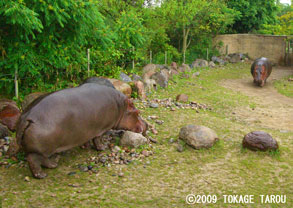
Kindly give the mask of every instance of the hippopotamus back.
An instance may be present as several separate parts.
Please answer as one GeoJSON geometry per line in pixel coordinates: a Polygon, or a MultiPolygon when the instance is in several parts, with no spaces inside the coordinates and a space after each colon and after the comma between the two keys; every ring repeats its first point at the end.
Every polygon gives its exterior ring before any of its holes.
{"type": "Polygon", "coordinates": [[[251,73],[254,79],[254,83],[261,87],[264,86],[265,83],[267,79],[270,75],[272,71],[272,65],[270,61],[266,58],[263,57],[256,59],[253,63],[251,67],[251,73]]]}

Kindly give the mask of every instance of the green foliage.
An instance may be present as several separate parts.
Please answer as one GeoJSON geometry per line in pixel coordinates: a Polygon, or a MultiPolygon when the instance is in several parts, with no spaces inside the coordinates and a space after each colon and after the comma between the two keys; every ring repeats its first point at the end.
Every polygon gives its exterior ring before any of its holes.
{"type": "Polygon", "coordinates": [[[276,19],[277,7],[275,3],[275,0],[265,0],[267,1],[259,0],[226,0],[227,6],[230,8],[232,8],[240,13],[241,14],[236,17],[236,19],[235,23],[231,26],[229,32],[236,33],[247,33],[254,32],[260,29],[261,25],[266,24],[271,24],[276,22],[276,19]]]}

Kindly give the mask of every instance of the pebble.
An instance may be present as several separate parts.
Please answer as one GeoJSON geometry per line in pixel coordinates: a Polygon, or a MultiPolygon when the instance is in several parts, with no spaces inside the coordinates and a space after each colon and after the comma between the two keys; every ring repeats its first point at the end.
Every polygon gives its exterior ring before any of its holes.
{"type": "Polygon", "coordinates": [[[146,157],[150,156],[149,155],[148,151],[144,150],[140,153],[144,156],[146,157]]]}
{"type": "Polygon", "coordinates": [[[184,150],[183,146],[180,144],[178,144],[177,149],[178,152],[183,152],[184,150]]]}
{"type": "Polygon", "coordinates": [[[169,141],[169,143],[174,143],[175,141],[175,139],[174,138],[170,138],[169,141]]]}
{"type": "Polygon", "coordinates": [[[79,168],[80,171],[83,172],[87,172],[88,171],[88,167],[86,166],[80,165],[79,168]]]}
{"type": "Polygon", "coordinates": [[[152,108],[158,108],[160,106],[156,103],[151,103],[150,106],[152,108]]]}
{"type": "Polygon", "coordinates": [[[27,176],[23,179],[27,182],[31,181],[29,180],[31,179],[27,176]]]}
{"type": "Polygon", "coordinates": [[[76,172],[70,172],[66,175],[72,176],[76,174],[76,172]]]}
{"type": "Polygon", "coordinates": [[[119,172],[118,175],[119,177],[123,177],[124,175],[124,173],[123,172],[119,172]]]}

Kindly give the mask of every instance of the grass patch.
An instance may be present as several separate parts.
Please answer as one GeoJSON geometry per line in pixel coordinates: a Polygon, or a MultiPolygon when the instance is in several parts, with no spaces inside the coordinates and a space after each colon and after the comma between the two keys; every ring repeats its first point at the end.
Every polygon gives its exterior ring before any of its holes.
{"type": "MultiPolygon", "coordinates": [[[[76,148],[67,152],[62,156],[57,169],[51,170],[44,170],[49,174],[45,180],[38,180],[31,178],[29,182],[24,181],[24,176],[31,176],[27,166],[21,167],[17,163],[8,168],[0,166],[0,177],[1,183],[0,198],[4,207],[187,207],[185,199],[188,194],[216,194],[218,198],[217,204],[205,204],[206,207],[246,207],[251,205],[224,204],[223,194],[255,195],[255,204],[251,207],[279,207],[279,204],[261,204],[259,195],[274,194],[286,195],[288,201],[281,207],[293,207],[292,179],[293,163],[293,131],[283,133],[276,129],[268,129],[255,122],[245,122],[240,118],[236,118],[232,111],[240,106],[250,108],[263,107],[249,96],[221,86],[221,82],[226,79],[250,78],[249,70],[250,65],[243,63],[210,69],[198,69],[200,75],[196,78],[184,78],[174,77],[174,82],[170,82],[168,89],[161,89],[152,93],[148,99],[175,98],[178,94],[183,93],[189,95],[189,100],[208,105],[213,110],[202,110],[180,109],[173,111],[160,107],[155,109],[142,107],[142,103],[136,103],[145,118],[151,115],[157,115],[160,120],[164,120],[164,125],[157,125],[153,122],[160,134],[152,136],[160,142],[151,146],[154,155],[139,162],[134,162],[129,165],[120,165],[98,168],[98,173],[92,175],[78,171],[77,164],[84,164],[89,157],[97,156],[97,152],[93,150],[83,150],[76,148]],[[178,136],[180,128],[188,124],[204,125],[212,129],[217,133],[220,140],[211,149],[195,150],[185,144],[183,153],[177,152],[178,136]],[[255,152],[240,148],[243,136],[255,129],[263,130],[271,134],[279,142],[280,150],[276,152],[255,152]],[[119,171],[124,172],[124,177],[116,176],[119,171]],[[170,138],[174,138],[176,142],[172,143],[168,142],[170,138]],[[78,184],[78,187],[72,187],[67,184],[78,184]],[[75,175],[67,175],[73,171],[77,171],[75,175]]],[[[149,147],[142,146],[136,151],[141,151],[149,147]]]]}
{"type": "Polygon", "coordinates": [[[285,95],[285,96],[293,98],[293,75],[286,77],[280,80],[275,81],[274,84],[275,88],[277,89],[279,93],[285,95]]]}

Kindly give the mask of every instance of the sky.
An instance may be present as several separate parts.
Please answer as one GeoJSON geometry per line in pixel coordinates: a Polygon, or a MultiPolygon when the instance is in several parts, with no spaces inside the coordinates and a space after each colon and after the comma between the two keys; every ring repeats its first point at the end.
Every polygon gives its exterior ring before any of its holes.
{"type": "Polygon", "coordinates": [[[281,3],[284,3],[291,4],[291,0],[280,0],[281,3]]]}

